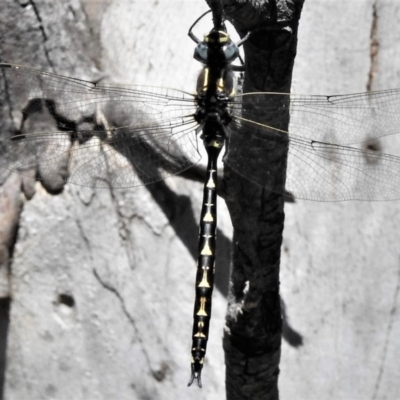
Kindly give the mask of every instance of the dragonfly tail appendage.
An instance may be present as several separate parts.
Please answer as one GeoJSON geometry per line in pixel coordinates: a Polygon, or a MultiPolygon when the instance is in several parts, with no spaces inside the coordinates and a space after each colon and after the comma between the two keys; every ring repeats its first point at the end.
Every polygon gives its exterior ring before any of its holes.
{"type": "Polygon", "coordinates": [[[187,386],[190,387],[195,380],[197,384],[200,389],[202,387],[201,376],[202,365],[199,361],[191,364],[191,376],[187,386]]]}

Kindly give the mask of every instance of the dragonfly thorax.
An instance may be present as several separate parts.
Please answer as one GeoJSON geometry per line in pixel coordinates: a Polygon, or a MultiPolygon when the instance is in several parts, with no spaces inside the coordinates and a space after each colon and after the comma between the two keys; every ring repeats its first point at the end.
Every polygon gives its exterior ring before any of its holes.
{"type": "Polygon", "coordinates": [[[196,99],[198,108],[195,114],[196,121],[202,126],[203,134],[203,138],[206,143],[218,134],[224,137],[226,128],[232,119],[229,108],[230,100],[234,94],[234,77],[233,72],[230,66],[226,61],[224,47],[231,42],[228,35],[223,32],[217,31],[212,31],[197,48],[201,45],[207,46],[207,54],[208,58],[203,69],[198,77],[196,90],[197,94],[196,99]]]}
{"type": "Polygon", "coordinates": [[[218,124],[228,125],[232,119],[229,108],[229,97],[222,93],[217,93],[211,94],[206,92],[202,92],[196,96],[198,107],[194,116],[195,120],[202,126],[206,121],[213,121],[218,124]]]}
{"type": "Polygon", "coordinates": [[[227,98],[234,96],[235,90],[235,81],[233,71],[228,67],[223,69],[206,66],[200,73],[197,80],[196,91],[198,96],[203,96],[207,97],[206,94],[209,93],[209,98],[213,93],[217,96],[222,99],[227,98]]]}

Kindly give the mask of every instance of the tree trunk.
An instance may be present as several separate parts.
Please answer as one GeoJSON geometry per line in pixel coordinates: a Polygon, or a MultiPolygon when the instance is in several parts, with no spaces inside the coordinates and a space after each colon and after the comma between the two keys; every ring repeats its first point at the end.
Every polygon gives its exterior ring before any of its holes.
{"type": "MultiPolygon", "coordinates": [[[[225,166],[225,199],[230,212],[234,229],[233,261],[226,327],[224,331],[224,342],[226,369],[226,381],[227,399],[278,399],[278,381],[282,328],[279,289],[279,276],[280,252],[284,219],[284,180],[287,158],[287,145],[270,152],[271,157],[262,161],[260,165],[255,153],[259,150],[244,140],[241,146],[250,166],[255,158],[259,164],[252,166],[254,170],[259,169],[265,172],[276,169],[281,172],[281,178],[273,177],[276,189],[280,186],[282,194],[271,192],[252,183],[225,166]]],[[[267,92],[289,93],[297,41],[297,32],[303,1],[290,1],[266,1],[262,3],[248,2],[240,8],[240,12],[234,9],[231,1],[228,14],[241,37],[245,36],[248,31],[252,31],[249,39],[244,43],[245,54],[245,70],[244,92],[262,91],[267,92]]],[[[282,112],[282,106],[277,104],[277,109],[269,115],[262,109],[253,116],[259,121],[287,131],[289,124],[289,108],[282,112]]],[[[243,138],[250,136],[243,132],[243,138]]]]}

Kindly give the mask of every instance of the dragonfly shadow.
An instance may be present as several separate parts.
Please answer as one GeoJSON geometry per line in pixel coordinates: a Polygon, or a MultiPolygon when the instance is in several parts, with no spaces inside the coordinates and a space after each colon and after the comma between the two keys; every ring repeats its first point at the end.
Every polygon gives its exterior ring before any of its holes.
{"type": "MultiPolygon", "coordinates": [[[[142,182],[155,181],[145,186],[168,219],[177,236],[185,246],[193,258],[194,266],[197,261],[198,249],[197,237],[192,233],[197,232],[199,228],[197,219],[191,205],[191,201],[188,196],[178,194],[169,188],[164,180],[166,176],[175,175],[180,166],[188,164],[187,159],[178,146],[171,148],[174,144],[168,143],[168,149],[165,148],[165,143],[160,142],[147,135],[139,135],[135,137],[134,144],[127,146],[129,133],[120,128],[117,138],[110,142],[111,146],[130,163],[135,173],[142,182]]],[[[229,277],[231,258],[231,240],[224,235],[221,230],[217,229],[218,253],[218,262],[216,266],[215,285],[224,297],[228,296],[229,277]]],[[[194,164],[191,168],[180,171],[179,175],[185,179],[203,184],[206,174],[206,169],[194,164]]]]}
{"type": "MultiPolygon", "coordinates": [[[[147,185],[147,189],[168,219],[177,236],[188,250],[194,261],[194,266],[197,261],[198,249],[197,236],[192,234],[198,231],[198,222],[191,205],[191,201],[188,196],[178,194],[169,188],[164,179],[179,172],[180,176],[191,181],[203,184],[206,174],[206,168],[196,165],[181,171],[180,167],[190,164],[179,146],[171,148],[174,144],[168,143],[168,149],[165,143],[158,141],[150,135],[137,135],[132,139],[130,131],[119,128],[116,134],[103,122],[99,121],[96,115],[87,115],[76,121],[67,118],[57,111],[55,102],[49,99],[33,98],[23,110],[21,124],[16,134],[29,130],[32,121],[46,117],[51,125],[59,131],[69,133],[69,139],[72,146],[77,140],[78,144],[84,144],[96,136],[104,146],[101,151],[108,151],[107,146],[120,154],[131,166],[138,178],[143,183],[154,182],[147,185]],[[109,133],[114,133],[110,140],[109,133]]],[[[217,249],[218,259],[215,276],[215,286],[224,297],[228,297],[232,241],[221,230],[217,229],[217,249]]],[[[47,180],[45,175],[40,173],[40,160],[37,169],[36,178],[42,181],[43,185],[48,192],[56,194],[62,191],[65,183],[69,181],[68,171],[60,171],[65,180],[61,183],[53,180],[56,173],[52,172],[53,179],[47,180]]],[[[302,337],[289,325],[284,305],[282,302],[283,337],[290,346],[297,347],[302,346],[302,337]]],[[[130,126],[128,121],[118,121],[117,126],[130,126]]],[[[114,172],[110,164],[110,179],[115,180],[113,174],[118,173],[118,169],[114,172]]],[[[290,193],[286,193],[285,201],[294,201],[290,193]]],[[[117,123],[112,120],[112,126],[117,123]]]]}
{"type": "Polygon", "coordinates": [[[6,154],[4,158],[9,159],[11,157],[22,160],[20,165],[25,166],[20,174],[40,180],[47,191],[52,194],[58,194],[62,192],[66,180],[68,176],[68,159],[67,154],[52,165],[54,169],[50,173],[43,163],[45,156],[37,157],[40,151],[46,152],[45,142],[32,144],[27,138],[30,135],[40,134],[43,132],[50,132],[54,131],[65,132],[65,137],[69,136],[67,132],[73,132],[77,131],[77,125],[76,121],[67,118],[57,112],[55,103],[52,99],[32,98],[22,110],[20,120],[13,120],[16,126],[14,135],[11,138],[11,142],[16,144],[13,148],[18,150],[18,154],[6,154]]]}
{"type": "MultiPolygon", "coordinates": [[[[21,121],[16,133],[24,141],[24,132],[31,132],[37,120],[46,121],[47,126],[40,126],[39,131],[51,131],[55,129],[69,134],[71,145],[77,140],[80,144],[85,143],[95,136],[106,145],[111,147],[124,157],[131,165],[138,178],[143,182],[153,181],[155,182],[146,186],[158,205],[163,210],[176,234],[188,250],[193,258],[197,260],[197,238],[193,233],[198,231],[198,223],[191,206],[191,202],[188,196],[180,195],[171,190],[164,181],[166,175],[174,175],[179,167],[187,162],[183,154],[179,154],[179,148],[174,152],[169,148],[167,153],[161,144],[147,135],[136,136],[134,140],[130,140],[130,130],[119,129],[118,133],[111,140],[103,133],[110,131],[106,123],[99,123],[95,115],[88,115],[77,121],[67,118],[58,111],[55,103],[52,99],[32,98],[23,109],[21,121]]],[[[226,237],[221,231],[217,229],[219,261],[216,270],[215,282],[218,289],[225,298],[228,293],[231,240],[226,237]]],[[[38,165],[31,165],[36,171],[36,179],[40,180],[47,191],[52,194],[58,194],[62,192],[64,185],[70,179],[65,171],[63,175],[63,179],[59,182],[55,181],[56,173],[53,169],[53,179],[46,179],[46,175],[40,172],[40,159],[35,161],[38,165]]],[[[185,170],[180,174],[183,178],[203,184],[206,173],[205,168],[195,165],[193,167],[185,170]]],[[[129,124],[128,121],[119,121],[118,125],[129,124]]],[[[110,177],[114,172],[110,170],[110,177]]],[[[31,152],[33,147],[28,148],[31,152]]]]}

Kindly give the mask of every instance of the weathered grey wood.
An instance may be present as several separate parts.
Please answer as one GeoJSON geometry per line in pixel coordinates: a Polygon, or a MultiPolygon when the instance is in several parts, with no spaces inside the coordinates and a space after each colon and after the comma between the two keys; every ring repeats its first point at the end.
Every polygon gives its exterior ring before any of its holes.
{"type": "Polygon", "coordinates": [[[1,187],[0,192],[0,298],[10,298],[10,284],[9,280],[10,266],[10,259],[12,255],[12,250],[15,243],[18,223],[23,203],[23,197],[22,197],[19,189],[21,186],[21,177],[14,175],[8,178],[1,187]]]}
{"type": "MultiPolygon", "coordinates": [[[[330,399],[334,400],[399,398],[400,389],[398,375],[400,352],[399,300],[398,295],[400,263],[399,244],[399,202],[360,202],[326,203],[298,201],[285,207],[286,214],[281,269],[281,288],[289,324],[303,338],[303,346],[296,348],[283,341],[280,381],[280,391],[282,399],[330,399]]],[[[307,0],[304,5],[299,31],[299,42],[291,92],[311,94],[330,94],[364,92],[370,87],[374,90],[400,87],[398,64],[399,56],[399,4],[395,1],[341,1],[307,0]],[[375,46],[370,40],[374,25],[379,45],[374,60],[372,56],[375,46]],[[370,72],[373,63],[374,75],[371,83],[370,72]]],[[[391,137],[379,141],[383,151],[398,155],[400,148],[399,138],[391,137]]]]}

